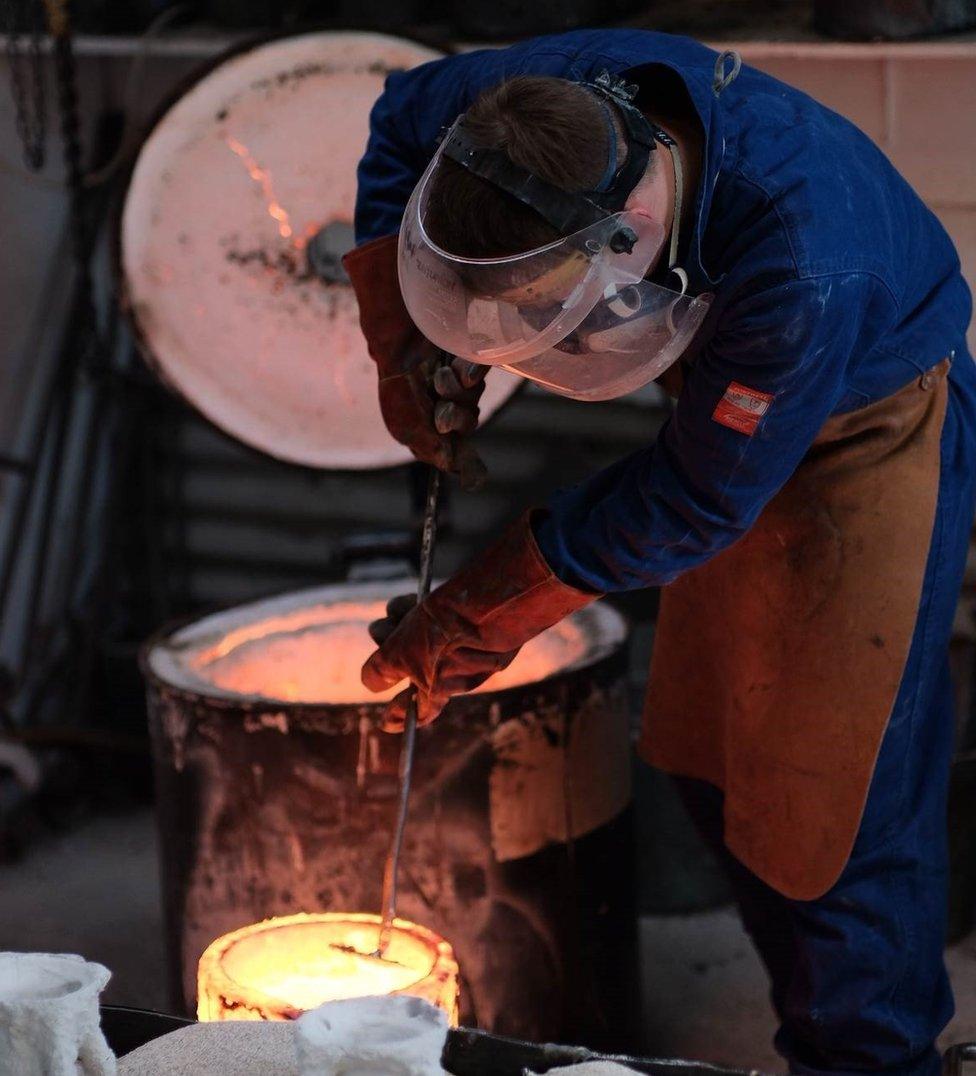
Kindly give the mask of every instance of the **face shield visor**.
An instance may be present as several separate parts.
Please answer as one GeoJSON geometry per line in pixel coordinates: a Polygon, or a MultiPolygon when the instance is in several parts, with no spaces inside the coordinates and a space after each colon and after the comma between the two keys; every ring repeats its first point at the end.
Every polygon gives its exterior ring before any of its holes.
{"type": "MultiPolygon", "coordinates": [[[[654,380],[684,352],[706,314],[709,302],[643,279],[660,257],[666,238],[663,228],[644,214],[624,209],[610,213],[587,199],[581,214],[578,196],[557,192],[526,172],[537,189],[521,199],[534,206],[541,201],[548,220],[585,224],[549,245],[508,257],[474,260],[449,253],[432,242],[424,223],[430,208],[431,181],[447,149],[454,160],[472,158],[472,170],[502,179],[500,186],[509,191],[523,177],[504,174],[521,171],[494,151],[478,151],[456,138],[459,122],[450,131],[415,189],[405,211],[399,239],[399,279],[405,304],[420,332],[441,349],[480,364],[497,365],[563,395],[591,402],[623,395],[654,380]],[[478,159],[478,154],[496,155],[486,168],[478,159]]],[[[526,195],[526,181],[518,189],[526,195]]]]}

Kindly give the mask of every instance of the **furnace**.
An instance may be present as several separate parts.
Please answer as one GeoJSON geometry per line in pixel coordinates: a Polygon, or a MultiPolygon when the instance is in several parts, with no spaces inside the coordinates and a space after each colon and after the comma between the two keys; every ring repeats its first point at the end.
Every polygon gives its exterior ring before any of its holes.
{"type": "MultiPolygon", "coordinates": [[[[598,604],[576,614],[527,645],[513,664],[472,694],[453,700],[439,720],[419,733],[411,810],[401,874],[400,914],[451,944],[460,969],[462,1021],[535,1040],[622,1033],[619,997],[632,989],[634,919],[630,819],[630,750],[627,713],[625,623],[611,608],[598,604]]],[[[346,584],[290,594],[219,613],[158,637],[144,652],[156,773],[168,931],[178,999],[187,1011],[196,1009],[199,958],[216,939],[269,918],[302,913],[379,912],[383,868],[395,815],[399,738],[380,731],[383,702],[359,684],[358,668],[371,647],[367,627],[391,596],[412,589],[412,580],[378,584],[346,584]]]]}
{"type": "MultiPolygon", "coordinates": [[[[143,651],[154,755],[173,1003],[188,1012],[261,1019],[293,1015],[316,999],[352,990],[426,992],[433,981],[453,1019],[521,1037],[626,1045],[627,1004],[637,996],[625,622],[609,606],[593,605],[528,644],[513,664],[470,696],[459,698],[419,737],[399,883],[397,942],[385,967],[359,945],[381,911],[382,876],[396,815],[400,738],[379,731],[384,698],[364,691],[358,670],[372,648],[366,628],[391,597],[414,589],[413,580],[321,587],[231,609],[159,635],[143,651]]],[[[406,463],[410,453],[386,433],[353,293],[339,261],[351,244],[356,167],[368,136],[368,115],[388,74],[438,55],[415,43],[374,34],[314,33],[276,39],[222,58],[169,106],[149,133],[135,164],[118,223],[120,292],[146,360],[165,382],[217,427],[261,452],[302,466],[351,472],[406,463]]],[[[516,378],[493,370],[480,406],[485,421],[515,392],[516,378]]]]}

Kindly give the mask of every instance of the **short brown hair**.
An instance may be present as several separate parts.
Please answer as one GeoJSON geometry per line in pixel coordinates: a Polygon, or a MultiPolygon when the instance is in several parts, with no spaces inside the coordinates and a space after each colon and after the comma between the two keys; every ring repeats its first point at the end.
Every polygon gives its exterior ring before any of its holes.
{"type": "MultiPolygon", "coordinates": [[[[480,146],[505,150],[511,161],[569,193],[594,189],[602,178],[608,158],[608,128],[604,108],[596,97],[577,83],[555,77],[517,76],[483,92],[465,113],[465,128],[480,146]]],[[[481,258],[500,257],[536,248],[559,238],[555,229],[532,210],[511,195],[447,158],[442,160],[432,179],[425,226],[433,242],[447,251],[465,257],[481,258]]]]}

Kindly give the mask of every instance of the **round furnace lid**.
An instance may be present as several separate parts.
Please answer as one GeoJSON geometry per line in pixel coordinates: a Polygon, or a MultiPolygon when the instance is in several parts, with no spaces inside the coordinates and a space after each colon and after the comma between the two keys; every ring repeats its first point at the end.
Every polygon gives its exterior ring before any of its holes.
{"type": "MultiPolygon", "coordinates": [[[[161,378],[214,424],[238,440],[276,458],[320,468],[361,469],[404,463],[413,457],[385,431],[377,400],[375,368],[368,355],[351,286],[342,279],[328,283],[309,268],[309,249],[329,263],[351,245],[357,166],[368,139],[368,116],[388,73],[437,58],[438,52],[384,34],[314,33],[276,40],[228,57],[198,81],[166,111],[145,141],[134,168],[122,211],[119,260],[126,302],[144,353],[161,378]]],[[[517,378],[496,370],[488,381],[481,412],[486,418],[516,390],[517,378]]]]}

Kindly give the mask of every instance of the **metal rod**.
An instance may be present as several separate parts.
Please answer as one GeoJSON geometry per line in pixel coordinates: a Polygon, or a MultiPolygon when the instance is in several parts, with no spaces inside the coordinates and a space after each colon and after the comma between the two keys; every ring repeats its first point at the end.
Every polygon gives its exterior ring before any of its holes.
{"type": "Polygon", "coordinates": [[[964,1069],[964,1062],[976,1061],[976,1043],[955,1044],[949,1048],[944,1057],[942,1069],[944,1076],[962,1076],[964,1069]]]}
{"type": "MultiPolygon", "coordinates": [[[[396,913],[398,870],[408,812],[418,719],[416,686],[412,686],[409,691],[399,766],[399,797],[397,818],[390,850],[385,867],[383,883],[382,920],[377,953],[383,957],[388,946],[393,921],[396,913]]],[[[418,589],[418,605],[430,593],[441,486],[441,472],[431,465],[428,474],[428,484],[423,524],[418,589]]]]}

